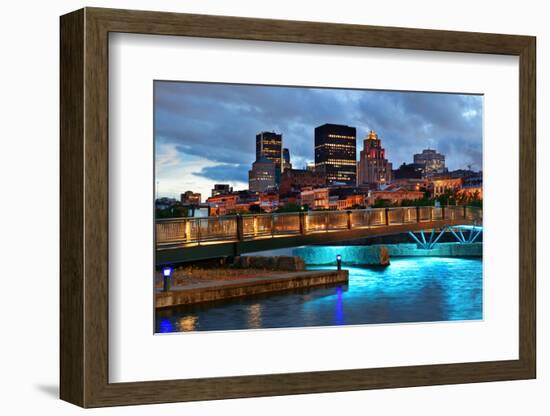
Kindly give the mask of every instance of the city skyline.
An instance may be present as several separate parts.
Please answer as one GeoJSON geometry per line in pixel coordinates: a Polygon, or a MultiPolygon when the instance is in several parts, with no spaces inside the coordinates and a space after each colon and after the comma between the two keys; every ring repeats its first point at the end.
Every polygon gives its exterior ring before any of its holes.
{"type": "Polygon", "coordinates": [[[181,192],[191,189],[204,195],[211,191],[213,183],[229,183],[236,189],[248,189],[248,172],[252,163],[256,160],[256,134],[265,131],[273,131],[283,136],[283,147],[290,149],[291,161],[294,168],[302,168],[314,159],[314,128],[326,123],[345,124],[357,128],[357,155],[361,149],[361,143],[370,130],[374,130],[384,142],[387,158],[396,168],[403,163],[413,163],[413,155],[429,147],[446,155],[446,163],[449,169],[465,169],[469,164],[473,170],[482,170],[482,115],[483,97],[478,95],[331,89],[156,81],[155,86],[155,165],[158,197],[178,197],[181,192]]]}

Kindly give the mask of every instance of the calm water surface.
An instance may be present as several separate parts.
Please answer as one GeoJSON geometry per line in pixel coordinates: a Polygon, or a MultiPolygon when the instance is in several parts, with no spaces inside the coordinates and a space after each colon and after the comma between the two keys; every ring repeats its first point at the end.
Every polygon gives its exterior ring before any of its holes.
{"type": "MultiPolygon", "coordinates": [[[[200,331],[345,325],[462,320],[482,320],[482,259],[460,258],[417,257],[412,258],[392,258],[390,266],[383,268],[344,266],[350,272],[348,285],[325,287],[212,303],[190,307],[182,307],[156,312],[156,332],[200,331]]],[[[334,266],[328,267],[309,265],[309,269],[334,269],[334,266]]]]}

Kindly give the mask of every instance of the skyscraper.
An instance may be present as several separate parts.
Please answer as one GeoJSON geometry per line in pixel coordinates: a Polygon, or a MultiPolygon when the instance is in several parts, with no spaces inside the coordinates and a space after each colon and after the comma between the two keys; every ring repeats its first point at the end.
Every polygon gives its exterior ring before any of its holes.
{"type": "Polygon", "coordinates": [[[391,182],[392,164],[385,157],[385,150],[381,145],[381,141],[373,130],[372,132],[371,130],[363,142],[363,149],[360,153],[360,158],[358,164],[358,172],[359,170],[358,181],[358,185],[367,184],[382,184],[391,182]]]}
{"type": "Polygon", "coordinates": [[[249,172],[249,190],[252,192],[264,192],[270,188],[276,187],[276,165],[269,159],[265,157],[260,157],[252,164],[252,168],[249,172]]]}
{"type": "Polygon", "coordinates": [[[282,134],[278,134],[274,132],[262,132],[256,135],[256,161],[264,157],[272,161],[275,165],[277,170],[281,171],[283,163],[282,159],[283,155],[282,142],[282,134]]]}
{"type": "Polygon", "coordinates": [[[315,128],[315,167],[317,171],[325,173],[327,178],[327,184],[331,185],[338,183],[352,185],[356,185],[356,128],[343,125],[329,124],[325,124],[315,128]]]}

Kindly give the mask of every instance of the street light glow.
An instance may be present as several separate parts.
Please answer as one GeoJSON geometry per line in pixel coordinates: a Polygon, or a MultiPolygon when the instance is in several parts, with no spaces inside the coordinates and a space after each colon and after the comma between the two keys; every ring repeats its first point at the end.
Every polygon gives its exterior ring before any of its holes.
{"type": "Polygon", "coordinates": [[[172,268],[170,267],[164,267],[163,270],[163,276],[166,277],[170,277],[172,273],[172,268]]]}

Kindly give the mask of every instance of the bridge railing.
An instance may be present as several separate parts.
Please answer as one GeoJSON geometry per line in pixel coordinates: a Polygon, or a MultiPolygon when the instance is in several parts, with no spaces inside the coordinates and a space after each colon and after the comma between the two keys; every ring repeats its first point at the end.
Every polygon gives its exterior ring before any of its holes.
{"type": "Polygon", "coordinates": [[[437,220],[441,220],[445,219],[445,212],[443,207],[432,207],[432,215],[431,219],[432,221],[437,220]]]}
{"type": "Polygon", "coordinates": [[[419,207],[372,208],[346,211],[313,211],[294,213],[280,213],[249,215],[237,215],[213,217],[203,217],[160,219],[156,221],[156,240],[157,246],[180,244],[191,244],[215,242],[226,242],[283,236],[302,235],[320,232],[399,225],[421,222],[428,222],[442,220],[458,220],[463,219],[471,223],[482,224],[482,209],[475,207],[454,206],[436,207],[419,207]]]}
{"type": "Polygon", "coordinates": [[[419,222],[433,221],[432,220],[432,216],[433,208],[435,207],[426,206],[422,206],[424,207],[418,207],[417,212],[417,218],[419,222]]]}
{"type": "Polygon", "coordinates": [[[405,224],[417,222],[417,207],[402,207],[398,208],[388,208],[388,225],[401,224],[405,224]]]}
{"type": "Polygon", "coordinates": [[[347,229],[349,228],[348,221],[348,213],[345,211],[311,211],[304,215],[305,217],[305,232],[326,231],[347,229]]]}
{"type": "Polygon", "coordinates": [[[351,221],[351,228],[360,228],[381,226],[386,225],[386,210],[383,208],[375,208],[377,209],[372,209],[354,210],[350,211],[351,221]]]}
{"type": "Polygon", "coordinates": [[[296,234],[301,234],[300,216],[295,213],[275,213],[273,214],[246,215],[241,217],[243,222],[243,239],[251,239],[263,237],[296,234]]]}
{"type": "Polygon", "coordinates": [[[194,243],[214,241],[234,240],[238,238],[237,231],[237,223],[234,216],[222,216],[218,217],[202,217],[184,218],[164,219],[156,221],[156,237],[157,245],[167,244],[188,243],[194,243]]]}

